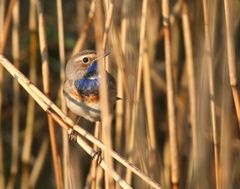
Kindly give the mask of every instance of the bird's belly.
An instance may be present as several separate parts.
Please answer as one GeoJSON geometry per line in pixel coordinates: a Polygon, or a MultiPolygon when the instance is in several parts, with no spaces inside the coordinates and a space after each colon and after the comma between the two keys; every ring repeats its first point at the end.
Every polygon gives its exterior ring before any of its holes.
{"type": "Polygon", "coordinates": [[[85,102],[74,100],[70,98],[66,98],[66,102],[69,109],[74,113],[85,118],[86,119],[93,122],[101,120],[100,119],[100,108],[99,101],[91,102],[85,102]]]}

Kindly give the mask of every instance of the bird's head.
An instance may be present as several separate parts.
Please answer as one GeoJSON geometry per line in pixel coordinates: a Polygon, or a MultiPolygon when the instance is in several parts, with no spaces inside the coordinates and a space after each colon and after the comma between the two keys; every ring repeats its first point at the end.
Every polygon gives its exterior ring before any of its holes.
{"type": "Polygon", "coordinates": [[[98,65],[98,60],[108,55],[108,53],[103,53],[103,54],[98,56],[95,50],[84,50],[73,56],[68,62],[66,66],[66,78],[69,79],[78,79],[85,76],[87,77],[92,75],[96,75],[98,74],[98,70],[97,63],[98,65]]]}

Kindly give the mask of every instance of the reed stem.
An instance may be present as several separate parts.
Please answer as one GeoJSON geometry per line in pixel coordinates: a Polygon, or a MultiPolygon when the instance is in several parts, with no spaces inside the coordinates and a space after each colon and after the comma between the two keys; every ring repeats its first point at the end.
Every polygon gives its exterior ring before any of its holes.
{"type": "Polygon", "coordinates": [[[170,28],[169,7],[169,1],[167,0],[163,0],[162,3],[162,8],[164,36],[164,47],[165,53],[164,51],[165,59],[166,80],[167,88],[167,103],[168,115],[169,137],[170,147],[171,169],[171,181],[173,185],[173,188],[178,188],[179,186],[179,164],[178,149],[177,136],[176,125],[175,104],[174,82],[173,77],[172,59],[171,48],[171,32],[170,28]]]}
{"type": "Polygon", "coordinates": [[[192,141],[193,159],[194,162],[197,158],[197,128],[196,101],[196,89],[195,84],[196,86],[195,77],[194,65],[193,56],[193,49],[192,44],[191,31],[189,15],[188,4],[188,0],[183,0],[182,15],[183,29],[184,41],[185,51],[188,80],[188,89],[190,105],[190,122],[192,129],[192,141]]]}
{"type": "MultiPolygon", "coordinates": [[[[0,188],[4,188],[5,186],[5,179],[4,157],[3,136],[3,123],[2,114],[3,94],[3,82],[4,74],[2,65],[0,65],[0,188]]],[[[2,39],[3,35],[4,22],[5,6],[5,0],[1,0],[0,3],[0,36],[2,39]]],[[[1,47],[3,45],[1,44],[0,44],[1,47]]]]}
{"type": "Polygon", "coordinates": [[[224,0],[225,21],[226,31],[227,50],[228,66],[230,82],[230,83],[232,90],[233,98],[235,106],[238,121],[239,129],[240,127],[240,91],[238,88],[237,72],[236,67],[234,43],[233,32],[232,19],[233,21],[232,16],[230,13],[230,2],[226,0],[224,0]]]}
{"type": "Polygon", "coordinates": [[[205,50],[206,61],[208,65],[209,83],[210,102],[211,118],[212,130],[213,134],[214,152],[215,173],[215,175],[216,189],[218,189],[220,188],[219,177],[219,158],[217,133],[216,116],[216,103],[215,90],[214,85],[215,87],[214,79],[213,60],[213,54],[210,36],[209,27],[209,18],[208,14],[209,14],[208,2],[207,0],[203,0],[204,21],[205,43],[205,50]]]}
{"type": "MultiPolygon", "coordinates": [[[[20,95],[19,84],[15,79],[13,82],[13,95],[14,93],[13,100],[13,112],[12,133],[12,155],[10,173],[10,177],[7,185],[7,189],[13,189],[15,185],[17,173],[18,173],[18,167],[19,147],[19,128],[20,108],[20,95]]],[[[12,39],[12,47],[13,61],[16,68],[19,69],[20,65],[19,36],[19,2],[16,2],[13,9],[13,18],[12,39]]]]}
{"type": "MultiPolygon", "coordinates": [[[[49,71],[48,55],[47,48],[47,44],[45,32],[45,25],[44,21],[42,5],[41,4],[41,0],[38,0],[36,5],[37,5],[38,24],[39,32],[39,38],[40,46],[42,61],[42,70],[43,86],[43,90],[45,94],[49,97],[50,97],[50,92],[49,71]]],[[[54,168],[55,177],[57,186],[58,189],[63,189],[62,171],[59,154],[57,146],[56,133],[54,123],[52,117],[48,115],[48,122],[50,137],[50,141],[51,145],[53,162],[54,168]]]]}

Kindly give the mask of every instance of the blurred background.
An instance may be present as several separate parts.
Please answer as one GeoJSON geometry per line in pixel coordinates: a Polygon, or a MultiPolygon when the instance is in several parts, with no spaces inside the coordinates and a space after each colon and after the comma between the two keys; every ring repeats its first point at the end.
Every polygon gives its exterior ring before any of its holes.
{"type": "MultiPolygon", "coordinates": [[[[42,91],[49,95],[49,98],[66,112],[65,102],[62,96],[61,85],[64,81],[64,66],[71,56],[82,50],[91,49],[99,51],[106,50],[110,52],[106,68],[116,78],[117,88],[117,96],[121,98],[116,104],[116,110],[111,126],[107,127],[111,138],[110,147],[135,165],[147,175],[159,183],[162,189],[178,188],[231,189],[240,189],[240,62],[240,0],[198,0],[194,1],[182,0],[60,0],[53,1],[35,0],[24,1],[12,0],[0,0],[0,32],[1,36],[0,51],[10,61],[42,91]],[[42,83],[47,77],[47,84],[42,83]],[[48,62],[47,71],[44,66],[48,62]]],[[[1,65],[0,76],[0,182],[0,188],[109,188],[121,188],[116,182],[107,180],[101,168],[97,166],[97,179],[91,178],[92,160],[89,155],[73,142],[69,142],[65,132],[56,124],[48,120],[47,115],[1,65]],[[54,168],[50,142],[48,124],[52,124],[55,129],[55,146],[58,150],[58,169],[54,168]],[[55,179],[56,175],[61,175],[63,179],[55,179]]],[[[151,188],[148,183],[131,173],[129,169],[114,161],[113,169],[134,188],[151,188]]],[[[79,125],[93,134],[95,126],[80,118],[79,125]]],[[[76,118],[68,112],[72,119],[76,118]]]]}

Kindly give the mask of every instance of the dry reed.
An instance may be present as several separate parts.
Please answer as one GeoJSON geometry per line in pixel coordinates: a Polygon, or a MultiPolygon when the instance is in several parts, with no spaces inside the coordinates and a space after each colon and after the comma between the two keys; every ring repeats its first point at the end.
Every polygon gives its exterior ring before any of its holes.
{"type": "Polygon", "coordinates": [[[164,37],[165,59],[166,75],[167,93],[167,101],[168,115],[169,135],[170,147],[171,169],[171,181],[173,185],[174,188],[179,188],[179,164],[178,149],[176,125],[175,108],[175,97],[174,88],[173,73],[171,51],[171,36],[169,12],[169,4],[168,0],[163,0],[162,3],[163,24],[164,30],[164,37]]]}
{"type": "Polygon", "coordinates": [[[206,55],[205,53],[207,64],[208,64],[209,84],[210,101],[211,119],[212,129],[213,134],[214,150],[215,171],[216,188],[219,189],[220,185],[219,184],[219,168],[218,143],[217,134],[216,115],[216,99],[214,86],[215,86],[214,82],[213,57],[212,46],[210,36],[209,23],[209,19],[208,15],[209,13],[208,2],[205,0],[203,0],[204,18],[204,23],[205,39],[205,43],[206,55]]]}
{"type": "Polygon", "coordinates": [[[43,167],[44,162],[46,158],[49,147],[49,141],[48,137],[46,137],[44,138],[42,143],[36,160],[33,168],[29,177],[29,185],[28,183],[29,188],[35,188],[36,186],[36,184],[40,174],[43,167]]]}
{"type": "Polygon", "coordinates": [[[232,88],[232,92],[236,110],[236,112],[238,120],[239,128],[240,126],[240,93],[237,86],[238,86],[237,74],[235,62],[235,54],[233,38],[232,20],[230,12],[230,4],[228,1],[224,0],[225,21],[226,25],[226,31],[227,49],[228,64],[230,83],[232,88]]]}
{"type": "MultiPolygon", "coordinates": [[[[49,97],[50,97],[50,89],[49,72],[48,53],[45,30],[45,26],[43,12],[42,6],[40,0],[36,1],[38,19],[39,39],[41,53],[42,61],[42,70],[43,86],[43,90],[45,94],[49,97]]],[[[53,161],[56,184],[58,189],[62,189],[63,187],[62,172],[61,163],[58,150],[56,136],[56,132],[53,120],[51,116],[48,116],[48,123],[50,136],[50,140],[52,152],[53,161]]]]}
{"type": "MultiPolygon", "coordinates": [[[[110,168],[113,168],[113,162],[112,158],[109,153],[112,148],[111,131],[111,125],[113,116],[109,106],[109,100],[108,102],[109,97],[107,83],[107,78],[106,71],[104,70],[108,70],[109,65],[108,58],[106,57],[101,60],[99,64],[99,73],[101,74],[100,97],[100,103],[102,108],[101,113],[102,133],[102,137],[103,141],[107,147],[104,156],[104,158],[106,162],[110,168]]],[[[112,19],[113,11],[113,4],[114,4],[112,0],[109,0],[107,4],[108,9],[107,10],[105,14],[106,15],[104,31],[101,51],[99,48],[97,54],[104,53],[105,53],[107,48],[107,43],[109,36],[109,30],[112,19]]],[[[107,189],[109,188],[113,188],[114,186],[113,180],[111,178],[108,174],[109,173],[105,172],[105,186],[107,189]]]]}
{"type": "MultiPolygon", "coordinates": [[[[5,186],[5,182],[4,165],[4,157],[3,140],[3,124],[2,113],[3,95],[3,81],[4,75],[3,77],[4,71],[3,73],[3,68],[4,67],[0,66],[0,188],[4,188],[5,186]]],[[[5,1],[3,0],[0,3],[0,37],[2,40],[3,36],[3,27],[4,23],[5,5],[5,1]]],[[[1,43],[0,46],[2,45],[1,43]]]]}
{"type": "MultiPolygon", "coordinates": [[[[30,173],[30,162],[31,150],[33,138],[33,133],[35,113],[35,102],[30,96],[27,103],[27,108],[26,125],[24,138],[23,145],[23,151],[21,159],[22,161],[21,188],[28,188],[27,184],[29,179],[30,173]]],[[[29,23],[30,41],[30,59],[29,57],[30,71],[29,76],[31,81],[35,84],[36,84],[37,79],[36,74],[37,54],[36,56],[37,46],[37,41],[36,20],[36,7],[35,0],[31,0],[30,3],[29,15],[30,15],[29,23]]]]}
{"type": "MultiPolygon", "coordinates": [[[[7,189],[11,189],[14,188],[18,171],[18,167],[19,141],[19,132],[20,112],[20,96],[19,85],[18,83],[15,79],[13,82],[13,89],[14,93],[13,102],[13,112],[12,133],[12,156],[11,167],[10,172],[11,172],[9,180],[8,179],[7,189]]],[[[20,60],[19,31],[19,2],[16,2],[13,9],[13,20],[12,39],[12,43],[13,43],[12,47],[13,61],[16,68],[19,69],[20,67],[20,60]]]]}
{"type": "Polygon", "coordinates": [[[193,161],[196,161],[197,155],[197,127],[197,119],[196,110],[197,112],[196,105],[196,83],[194,66],[193,57],[193,51],[192,42],[191,31],[189,13],[189,4],[188,0],[183,0],[182,15],[183,28],[184,40],[185,50],[186,62],[188,77],[189,87],[188,87],[190,102],[190,114],[191,118],[190,119],[192,130],[192,143],[193,157],[193,161]]]}

